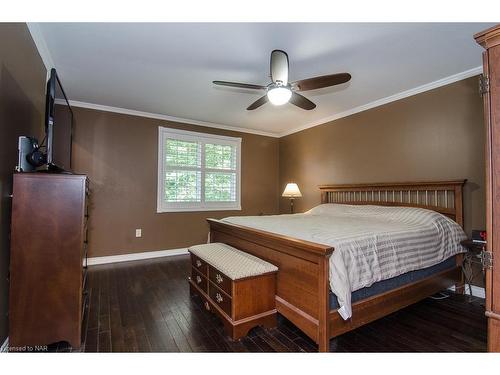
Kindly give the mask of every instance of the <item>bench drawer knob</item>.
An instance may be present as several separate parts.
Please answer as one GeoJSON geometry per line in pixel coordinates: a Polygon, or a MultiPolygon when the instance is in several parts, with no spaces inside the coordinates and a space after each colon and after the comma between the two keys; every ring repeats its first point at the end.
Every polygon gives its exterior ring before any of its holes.
{"type": "Polygon", "coordinates": [[[219,304],[220,303],[223,301],[223,298],[220,293],[216,293],[216,300],[219,304]]]}
{"type": "Polygon", "coordinates": [[[216,275],[216,280],[218,284],[222,283],[223,281],[223,280],[222,276],[218,273],[216,275]]]}
{"type": "Polygon", "coordinates": [[[200,260],[196,260],[196,263],[197,267],[201,267],[202,264],[200,260]]]}
{"type": "Polygon", "coordinates": [[[199,285],[202,281],[202,280],[200,276],[196,276],[197,285],[198,283],[199,285]]]}

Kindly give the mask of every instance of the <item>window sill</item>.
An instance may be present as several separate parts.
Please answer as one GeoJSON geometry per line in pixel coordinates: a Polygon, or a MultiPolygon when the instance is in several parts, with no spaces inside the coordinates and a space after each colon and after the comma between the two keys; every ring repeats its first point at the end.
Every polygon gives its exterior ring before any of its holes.
{"type": "Polygon", "coordinates": [[[157,209],[157,213],[163,213],[184,212],[194,212],[215,211],[241,211],[241,206],[235,206],[233,207],[204,207],[182,208],[173,208],[161,209],[157,209]]]}

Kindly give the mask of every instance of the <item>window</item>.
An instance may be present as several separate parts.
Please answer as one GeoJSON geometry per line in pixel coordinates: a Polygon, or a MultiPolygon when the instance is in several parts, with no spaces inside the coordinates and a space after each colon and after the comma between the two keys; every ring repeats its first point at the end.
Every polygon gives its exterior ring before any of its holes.
{"type": "Polygon", "coordinates": [[[157,212],[196,211],[223,210],[240,210],[240,160],[241,138],[228,137],[159,127],[158,189],[157,212]]]}

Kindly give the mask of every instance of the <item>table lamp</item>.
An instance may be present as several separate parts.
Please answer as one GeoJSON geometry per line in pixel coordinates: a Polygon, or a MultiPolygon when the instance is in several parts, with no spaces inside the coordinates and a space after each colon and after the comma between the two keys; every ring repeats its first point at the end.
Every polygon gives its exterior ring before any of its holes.
{"type": "Polygon", "coordinates": [[[291,209],[291,213],[295,212],[294,211],[294,207],[293,204],[295,198],[299,198],[303,196],[302,195],[297,184],[295,183],[288,183],[285,188],[285,189],[282,194],[282,197],[285,197],[290,198],[291,209]]]}

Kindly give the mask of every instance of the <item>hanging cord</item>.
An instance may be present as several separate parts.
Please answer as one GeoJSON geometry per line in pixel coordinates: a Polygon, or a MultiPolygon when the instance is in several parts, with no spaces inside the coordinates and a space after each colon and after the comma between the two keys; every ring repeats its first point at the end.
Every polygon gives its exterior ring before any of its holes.
{"type": "Polygon", "coordinates": [[[443,292],[440,292],[434,295],[429,297],[430,298],[434,300],[442,300],[450,297],[450,295],[443,292]]]}
{"type": "Polygon", "coordinates": [[[465,293],[468,285],[470,297],[474,296],[473,295],[472,288],[472,284],[473,280],[475,280],[478,275],[478,270],[475,271],[473,265],[476,264],[482,265],[482,263],[476,260],[475,255],[466,254],[462,266],[462,270],[465,281],[465,293]]]}
{"type": "Polygon", "coordinates": [[[46,150],[46,145],[44,144],[46,140],[46,137],[48,136],[45,135],[42,141],[39,145],[39,149],[45,148],[46,150]]]}

